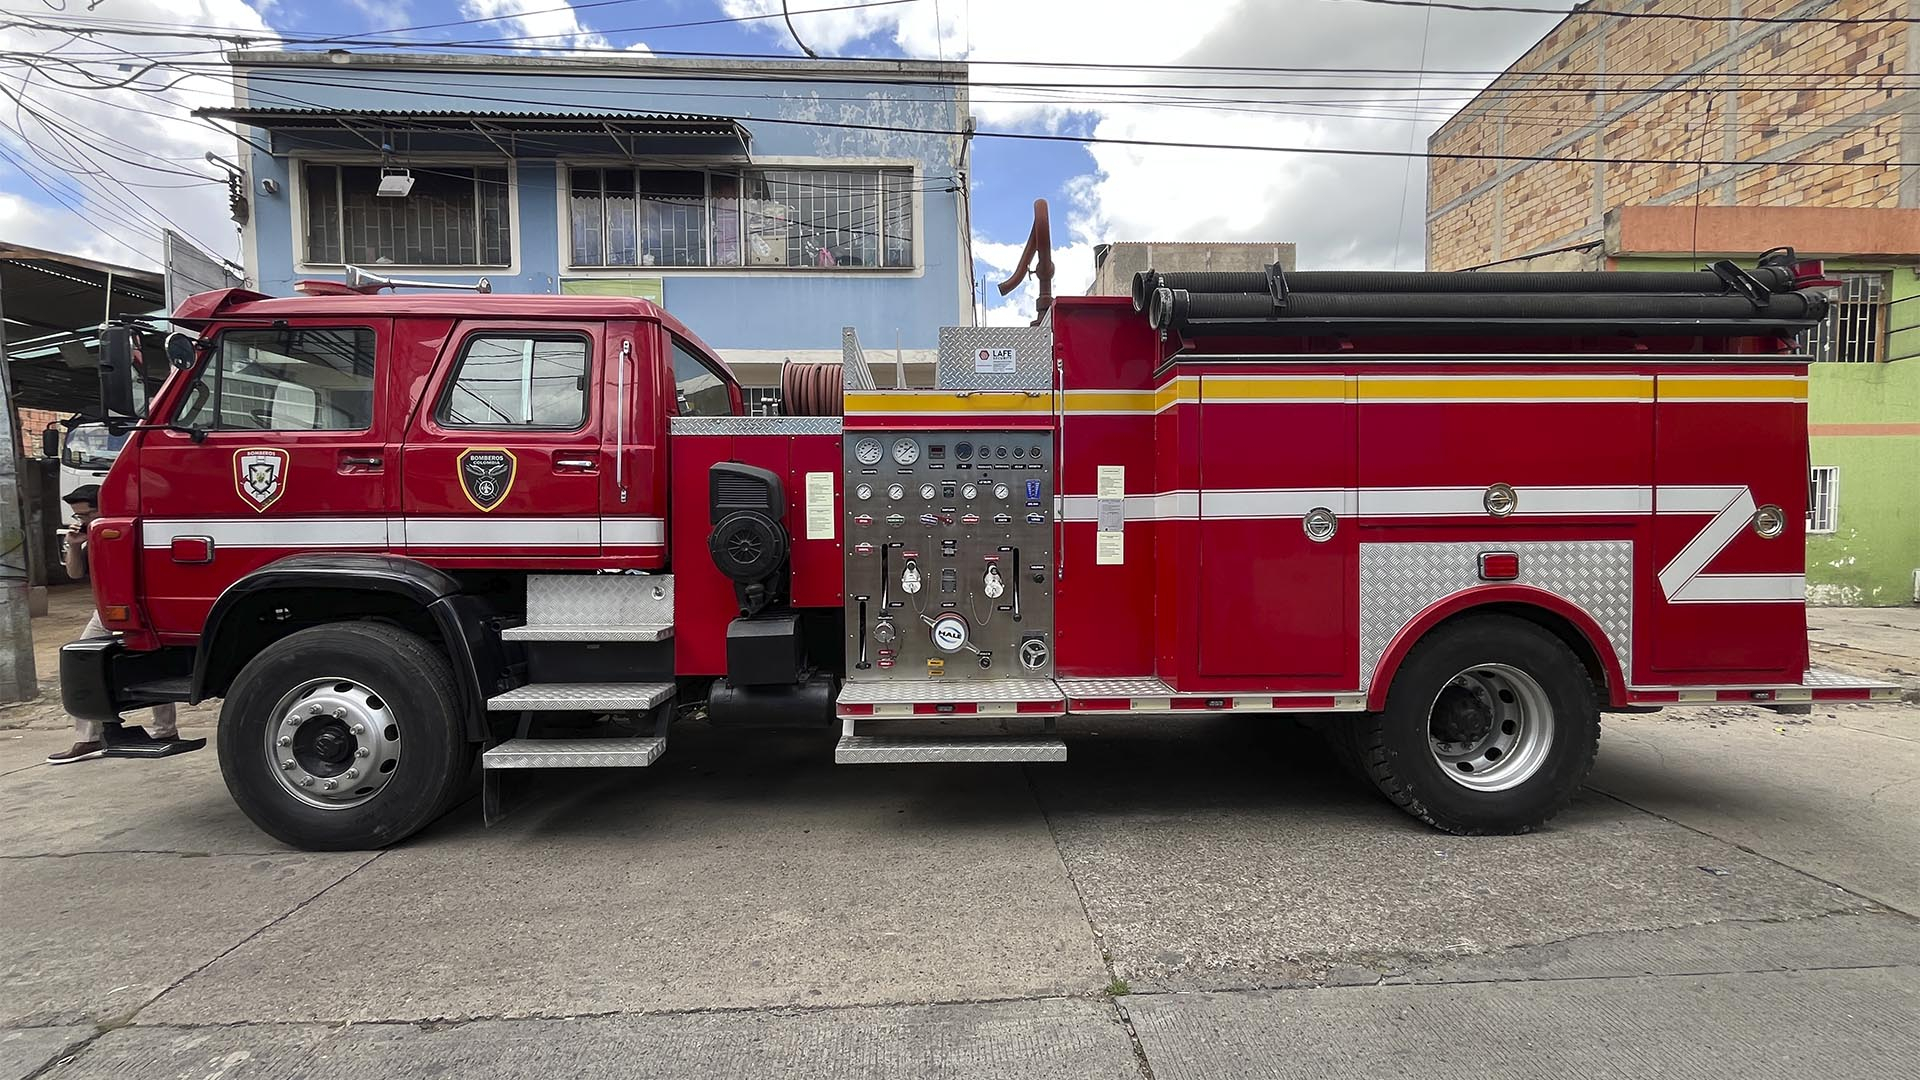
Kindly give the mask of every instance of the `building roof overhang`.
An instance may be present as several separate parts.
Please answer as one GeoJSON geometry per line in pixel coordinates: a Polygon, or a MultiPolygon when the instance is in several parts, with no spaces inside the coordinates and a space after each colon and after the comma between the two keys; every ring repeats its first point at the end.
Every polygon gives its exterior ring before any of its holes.
{"type": "Polygon", "coordinates": [[[399,165],[410,154],[479,153],[516,159],[603,156],[633,158],[694,158],[714,162],[743,163],[751,161],[751,133],[738,121],[728,117],[685,114],[578,111],[521,111],[343,110],[312,108],[213,107],[196,110],[195,115],[249,126],[267,132],[273,154],[319,151],[391,154],[399,165]]]}

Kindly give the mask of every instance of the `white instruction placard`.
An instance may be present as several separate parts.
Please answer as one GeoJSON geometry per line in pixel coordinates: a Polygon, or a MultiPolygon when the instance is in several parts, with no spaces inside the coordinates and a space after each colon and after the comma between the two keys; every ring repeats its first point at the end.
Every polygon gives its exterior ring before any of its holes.
{"type": "Polygon", "coordinates": [[[1017,350],[1011,347],[982,348],[977,351],[975,359],[975,374],[997,374],[1010,375],[1016,372],[1017,350]]]}
{"type": "Polygon", "coordinates": [[[1120,465],[1098,465],[1096,475],[1096,565],[1118,565],[1124,563],[1124,520],[1125,468],[1120,465]]]}
{"type": "Polygon", "coordinates": [[[835,472],[808,472],[805,478],[806,512],[806,537],[810,540],[830,540],[834,538],[836,529],[835,494],[835,472]]]}

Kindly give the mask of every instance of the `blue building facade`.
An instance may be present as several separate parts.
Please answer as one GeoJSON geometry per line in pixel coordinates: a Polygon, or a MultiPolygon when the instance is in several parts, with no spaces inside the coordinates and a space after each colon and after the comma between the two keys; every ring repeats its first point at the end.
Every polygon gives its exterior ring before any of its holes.
{"type": "Polygon", "coordinates": [[[236,124],[243,135],[246,267],[255,289],[286,295],[301,278],[342,278],[349,264],[400,277],[464,283],[488,278],[495,292],[636,294],[658,300],[734,364],[747,385],[776,385],[781,362],[839,358],[844,326],[854,326],[870,346],[899,347],[910,366],[932,361],[940,326],[972,323],[972,263],[966,207],[969,116],[965,65],[915,62],[725,61],[269,52],[235,54],[236,105],[205,112],[236,124]]]}

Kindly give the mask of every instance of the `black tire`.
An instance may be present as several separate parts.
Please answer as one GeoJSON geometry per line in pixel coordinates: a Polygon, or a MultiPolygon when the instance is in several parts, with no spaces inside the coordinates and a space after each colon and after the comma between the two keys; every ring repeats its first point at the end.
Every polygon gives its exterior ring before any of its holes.
{"type": "Polygon", "coordinates": [[[218,753],[225,783],[240,809],[263,831],[290,845],[309,850],[358,850],[382,848],[405,838],[437,818],[461,792],[471,770],[474,750],[461,725],[452,667],[443,652],[409,631],[381,623],[355,622],[318,626],[296,632],[263,649],[240,671],[224,701],[217,730],[218,753]],[[403,751],[378,794],[356,806],[324,809],[299,800],[282,785],[266,752],[267,726],[279,722],[273,711],[287,693],[320,674],[354,680],[381,698],[394,717],[403,751]]]}
{"type": "Polygon", "coordinates": [[[1461,835],[1529,833],[1565,808],[1587,778],[1597,751],[1600,715],[1592,679],[1578,657],[1556,635],[1524,619],[1501,615],[1475,615],[1441,626],[1419,642],[1401,664],[1389,689],[1385,711],[1362,718],[1355,738],[1362,769],[1385,796],[1410,814],[1439,829],[1461,835]],[[1428,738],[1431,718],[1442,691],[1458,676],[1484,665],[1503,665],[1533,679],[1552,713],[1543,721],[1552,734],[1531,773],[1503,790],[1477,790],[1457,781],[1437,758],[1428,738]]]}

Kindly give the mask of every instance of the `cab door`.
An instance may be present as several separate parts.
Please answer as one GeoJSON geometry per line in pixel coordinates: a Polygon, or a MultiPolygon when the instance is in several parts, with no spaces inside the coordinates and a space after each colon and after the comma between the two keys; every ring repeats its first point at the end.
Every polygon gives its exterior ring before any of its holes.
{"type": "Polygon", "coordinates": [[[455,326],[410,424],[402,451],[403,533],[406,552],[441,563],[562,567],[600,558],[602,547],[601,492],[604,474],[613,467],[603,443],[603,399],[597,388],[608,363],[605,327],[598,323],[521,323],[468,321],[455,326]]]}
{"type": "Polygon", "coordinates": [[[389,547],[389,520],[398,504],[394,469],[384,453],[385,426],[397,422],[385,414],[383,385],[390,376],[390,319],[353,319],[339,321],[231,327],[215,331],[211,348],[163,421],[183,430],[146,429],[137,433],[141,527],[141,571],[148,616],[161,635],[195,636],[215,599],[238,578],[288,554],[317,550],[386,551],[389,547]]]}

